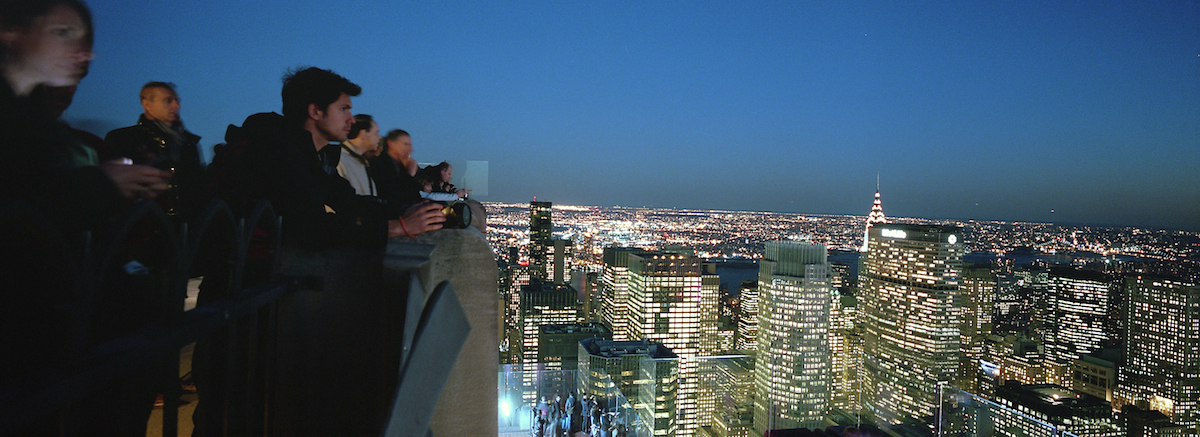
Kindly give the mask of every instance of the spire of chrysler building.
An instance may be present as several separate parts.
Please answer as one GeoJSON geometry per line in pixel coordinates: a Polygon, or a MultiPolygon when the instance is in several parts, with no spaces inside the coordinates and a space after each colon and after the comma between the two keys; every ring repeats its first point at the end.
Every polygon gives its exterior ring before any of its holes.
{"type": "Polygon", "coordinates": [[[869,230],[874,223],[887,223],[887,220],[882,210],[882,206],[879,188],[877,179],[877,190],[875,194],[874,204],[867,220],[864,232],[864,241],[860,251],[865,252],[868,250],[867,242],[867,238],[869,235],[869,230]]]}

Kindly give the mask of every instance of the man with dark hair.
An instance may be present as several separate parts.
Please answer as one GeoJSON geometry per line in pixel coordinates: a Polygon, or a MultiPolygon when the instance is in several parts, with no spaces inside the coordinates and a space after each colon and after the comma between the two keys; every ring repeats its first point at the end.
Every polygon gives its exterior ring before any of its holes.
{"type": "Polygon", "coordinates": [[[377,147],[380,140],[379,127],[370,115],[362,114],[357,114],[349,134],[349,138],[340,144],[341,154],[337,170],[338,174],[348,181],[358,195],[377,196],[375,185],[368,173],[369,162],[366,156],[369,151],[377,147]]]}
{"type": "Polygon", "coordinates": [[[158,197],[160,205],[170,215],[187,219],[193,216],[202,205],[197,205],[197,192],[203,168],[198,147],[200,137],[186,130],[179,115],[181,101],[172,83],[154,81],[144,85],[140,92],[140,102],[144,111],[135,125],[110,131],[105,138],[106,149],[101,152],[101,161],[124,158],[135,164],[152,166],[172,173],[168,190],[158,197]]]}
{"type": "Polygon", "coordinates": [[[336,173],[341,148],[326,145],[345,141],[354,121],[350,98],[359,94],[362,88],[333,72],[312,67],[285,76],[282,94],[284,114],[262,113],[249,116],[241,127],[231,126],[226,135],[228,153],[218,152],[213,165],[229,166],[216,189],[219,196],[227,199],[236,211],[247,212],[259,200],[268,200],[283,219],[283,241],[286,248],[293,245],[312,250],[342,247],[381,248],[388,237],[413,236],[429,230],[440,229],[444,216],[437,205],[408,208],[402,215],[382,209],[378,201],[358,196],[348,182],[336,173]]]}

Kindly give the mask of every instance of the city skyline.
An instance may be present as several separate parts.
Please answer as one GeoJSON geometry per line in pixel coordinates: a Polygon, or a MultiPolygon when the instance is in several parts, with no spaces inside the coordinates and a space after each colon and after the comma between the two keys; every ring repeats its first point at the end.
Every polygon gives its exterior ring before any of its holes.
{"type": "Polygon", "coordinates": [[[225,128],[256,112],[279,111],[279,79],[287,69],[307,64],[331,69],[362,85],[365,93],[354,99],[354,111],[374,115],[383,129],[404,128],[413,134],[415,156],[424,162],[477,160],[490,162],[489,201],[543,200],[563,204],[793,212],[816,214],[864,214],[878,176],[889,216],[1045,222],[1200,230],[1200,121],[1200,2],[916,3],[856,2],[829,6],[764,2],[738,3],[541,2],[510,4],[459,2],[389,4],[308,1],[250,5],[239,2],[156,2],[141,0],[115,5],[94,4],[97,57],[65,120],[99,135],[137,120],[137,89],[150,79],[175,82],[183,99],[182,117],[207,149],[222,141],[225,128]]]}
{"type": "MultiPolygon", "coordinates": [[[[1163,267],[1196,263],[1195,259],[1121,261],[1115,257],[1089,260],[1078,253],[1026,265],[1003,255],[987,265],[968,261],[969,244],[1017,247],[1032,238],[1062,246],[1095,247],[1096,242],[1122,233],[1137,235],[1147,232],[1129,228],[1097,232],[1035,225],[1002,227],[990,222],[971,232],[958,224],[879,221],[867,228],[867,250],[860,252],[856,241],[867,218],[684,210],[559,207],[544,203],[486,205],[500,229],[488,228],[495,245],[510,256],[499,265],[503,277],[519,278],[523,272],[544,268],[522,259],[520,247],[529,246],[529,261],[540,236],[559,225],[556,240],[575,241],[575,269],[596,285],[599,314],[592,313],[591,296],[575,299],[576,314],[613,327],[613,337],[645,338],[678,355],[653,362],[678,366],[678,375],[642,376],[621,390],[641,419],[636,426],[646,436],[655,420],[654,435],[756,435],[767,429],[869,425],[904,430],[901,435],[942,435],[944,418],[952,430],[1015,435],[1045,432],[1113,437],[1146,429],[1170,429],[1194,436],[1195,356],[1188,341],[1163,341],[1166,334],[1188,339],[1186,315],[1195,307],[1197,269],[1163,267]],[[692,244],[722,240],[759,252],[757,286],[742,282],[738,295],[717,293],[727,286],[719,257],[692,244]],[[790,220],[827,228],[810,241],[840,241],[838,248],[790,238],[795,230],[778,226],[790,220]],[[1114,346],[1130,353],[1133,377],[1115,378],[1114,346]],[[527,239],[510,232],[512,211],[525,210],[527,239]],[[688,369],[697,350],[701,379],[696,393],[688,369]],[[643,402],[649,392],[658,396],[655,405],[670,407],[651,413],[643,402]],[[633,222],[655,230],[643,237],[630,231],[633,222]],[[659,382],[678,383],[673,391],[654,392],[659,382]],[[858,269],[844,263],[845,253],[856,255],[858,269]],[[750,241],[748,235],[772,236],[761,245],[750,241]],[[990,403],[985,412],[969,405],[975,401],[990,403]],[[1162,380],[1182,377],[1182,383],[1164,384],[1162,380]],[[709,278],[697,283],[696,268],[709,278]],[[602,247],[602,262],[593,256],[602,247]]],[[[605,367],[614,381],[627,381],[634,369],[605,367]]],[[[521,369],[552,368],[551,362],[523,363],[521,369]]]]}

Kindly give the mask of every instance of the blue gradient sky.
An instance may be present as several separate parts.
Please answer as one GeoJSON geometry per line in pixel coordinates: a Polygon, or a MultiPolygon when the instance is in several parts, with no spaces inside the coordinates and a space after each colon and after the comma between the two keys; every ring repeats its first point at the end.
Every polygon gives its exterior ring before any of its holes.
{"type": "Polygon", "coordinates": [[[1129,225],[1200,231],[1200,1],[809,2],[523,1],[518,3],[314,1],[267,2],[130,0],[117,5],[94,0],[98,57],[65,119],[98,135],[137,120],[139,85],[152,79],[176,82],[183,100],[182,117],[208,147],[222,140],[225,127],[255,112],[279,110],[280,77],[288,67],[311,65],[330,68],[365,87],[354,110],[374,115],[383,127],[410,130],[420,161],[490,161],[489,200],[522,202],[536,198],[566,204],[674,207],[865,215],[870,209],[878,173],[887,215],[1129,225]]]}

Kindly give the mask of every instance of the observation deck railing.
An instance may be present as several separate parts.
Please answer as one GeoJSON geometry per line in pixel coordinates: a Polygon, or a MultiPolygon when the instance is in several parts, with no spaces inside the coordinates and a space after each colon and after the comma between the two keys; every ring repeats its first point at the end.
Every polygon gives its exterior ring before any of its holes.
{"type": "MultiPolygon", "coordinates": [[[[494,320],[495,264],[483,235],[474,229],[433,231],[415,240],[389,240],[385,254],[357,252],[300,253],[281,249],[281,220],[265,202],[246,218],[235,218],[226,205],[215,201],[191,225],[179,225],[148,200],[132,205],[110,230],[69,243],[42,213],[21,202],[0,202],[0,327],[0,435],[47,435],[142,434],[149,428],[166,436],[177,436],[180,422],[194,422],[200,435],[302,435],[314,430],[298,427],[309,422],[338,427],[338,435],[363,435],[357,430],[372,429],[375,435],[450,435],[439,430],[449,417],[462,417],[436,401],[480,391],[479,374],[490,383],[497,368],[494,347],[490,361],[480,361],[465,344],[496,333],[480,320],[494,320]],[[191,365],[199,402],[194,417],[180,417],[180,350],[196,343],[191,365]],[[195,309],[185,310],[188,281],[204,275],[195,309]],[[303,416],[330,402],[329,394],[347,402],[345,408],[303,416]],[[166,404],[157,423],[146,423],[157,393],[166,404]],[[345,375],[361,391],[339,389],[335,384],[345,375]],[[474,314],[482,298],[489,308],[474,314]],[[353,275],[378,274],[377,281],[353,275]]],[[[484,383],[482,401],[489,407],[469,410],[488,429],[495,421],[494,390],[484,383]]]]}

